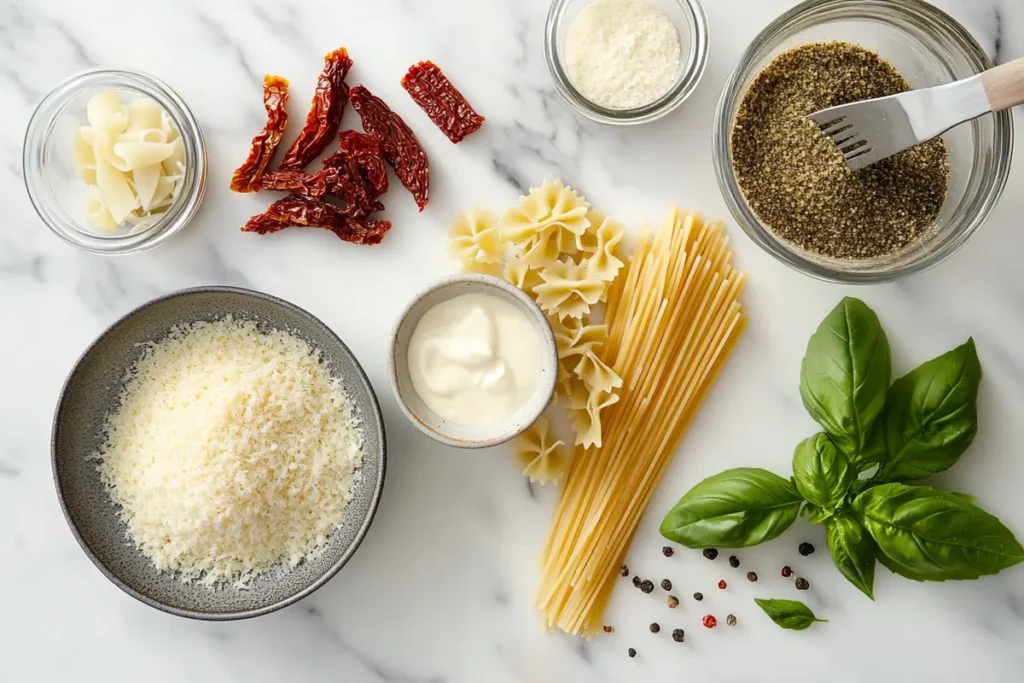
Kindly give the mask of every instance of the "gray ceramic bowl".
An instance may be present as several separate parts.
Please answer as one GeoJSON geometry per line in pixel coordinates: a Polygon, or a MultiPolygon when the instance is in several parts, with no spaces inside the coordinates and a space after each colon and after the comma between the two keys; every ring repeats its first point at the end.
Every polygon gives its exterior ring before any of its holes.
{"type": "Polygon", "coordinates": [[[53,424],[51,451],[54,479],[61,506],[74,536],[94,564],[118,587],[148,605],[176,615],[205,620],[226,620],[246,618],[269,613],[306,597],[328,581],[353,555],[371,524],[383,488],[386,455],[384,427],[374,390],[353,354],[327,326],[306,311],[263,293],[226,287],[209,287],[179,291],[143,305],[114,323],[82,355],[68,377],[58,403],[53,424]],[[117,406],[125,373],[140,356],[140,343],[163,338],[173,325],[221,318],[228,314],[273,329],[286,329],[321,350],[333,374],[338,375],[363,422],[364,442],[362,477],[346,510],[344,524],[331,537],[327,549],[317,560],[302,563],[287,573],[269,572],[255,579],[247,590],[186,585],[171,575],[159,573],[126,536],[126,529],[100,480],[95,461],[85,459],[101,445],[101,430],[106,414],[117,406]]]}
{"type": "Polygon", "coordinates": [[[422,291],[407,307],[400,317],[393,333],[389,365],[392,388],[403,413],[424,434],[444,444],[460,448],[484,448],[506,442],[517,436],[534,423],[551,401],[557,380],[558,366],[557,350],[553,332],[543,312],[527,294],[507,281],[488,275],[469,273],[462,273],[445,278],[422,291]],[[507,421],[490,427],[468,427],[443,419],[427,407],[413,387],[408,367],[408,345],[412,334],[424,313],[434,306],[453,297],[471,293],[485,293],[501,297],[524,311],[538,334],[542,360],[541,379],[532,398],[507,421]]]}

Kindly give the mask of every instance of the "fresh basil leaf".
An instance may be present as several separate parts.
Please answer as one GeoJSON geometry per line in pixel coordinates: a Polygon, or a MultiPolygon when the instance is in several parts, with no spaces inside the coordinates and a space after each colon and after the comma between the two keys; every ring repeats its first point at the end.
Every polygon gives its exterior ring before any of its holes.
{"type": "Polygon", "coordinates": [[[851,463],[858,472],[862,473],[885,462],[888,457],[884,426],[885,418],[885,410],[878,418],[863,449],[855,454],[849,456],[851,463]]]}
{"type": "Polygon", "coordinates": [[[844,514],[829,519],[826,526],[828,547],[834,562],[841,574],[866,595],[873,600],[873,583],[875,566],[876,544],[866,530],[854,520],[844,514]]]}
{"type": "Polygon", "coordinates": [[[1011,532],[999,519],[976,506],[965,496],[924,486],[911,486],[900,483],[889,483],[872,487],[855,497],[852,506],[858,520],[870,534],[884,557],[883,564],[896,573],[919,581],[935,581],[971,579],[995,573],[1024,561],[1024,549],[1011,532]]]}
{"type": "Polygon", "coordinates": [[[795,521],[803,501],[790,481],[763,469],[751,468],[736,468],[705,479],[686,493],[664,519],[659,531],[668,539],[690,548],[704,548],[708,547],[735,548],[750,547],[775,538],[783,532],[795,521]]]}
{"type": "Polygon", "coordinates": [[[864,451],[874,424],[884,407],[891,377],[891,359],[888,341],[875,313],[861,300],[846,297],[833,309],[810,338],[802,364],[800,392],[805,408],[848,456],[855,457],[864,451]]]}
{"type": "Polygon", "coordinates": [[[800,494],[810,503],[830,512],[841,504],[857,474],[850,465],[848,458],[836,447],[827,434],[822,432],[805,440],[798,445],[794,453],[793,460],[794,481],[800,494]]]}
{"type": "Polygon", "coordinates": [[[884,424],[888,456],[877,477],[880,481],[911,481],[921,479],[950,468],[968,448],[977,431],[977,398],[982,371],[973,339],[969,339],[965,344],[923,364],[895,382],[890,389],[889,402],[884,424]]]}
{"type": "Polygon", "coordinates": [[[814,623],[819,622],[824,623],[828,621],[816,618],[813,612],[806,605],[799,601],[780,599],[755,599],[755,603],[780,627],[793,630],[805,630],[814,623]]]}
{"type": "Polygon", "coordinates": [[[799,515],[812,524],[819,524],[823,523],[834,515],[834,512],[826,510],[809,503],[803,507],[799,515]]]}

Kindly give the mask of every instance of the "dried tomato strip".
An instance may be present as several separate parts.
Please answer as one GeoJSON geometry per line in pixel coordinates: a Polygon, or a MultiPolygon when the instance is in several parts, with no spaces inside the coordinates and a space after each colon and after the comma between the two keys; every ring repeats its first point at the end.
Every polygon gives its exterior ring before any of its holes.
{"type": "Polygon", "coordinates": [[[401,83],[413,99],[438,127],[453,143],[457,143],[480,128],[486,119],[477,113],[443,73],[437,65],[429,61],[423,61],[410,67],[401,83]]]}
{"type": "Polygon", "coordinates": [[[230,188],[237,192],[254,192],[260,189],[260,181],[280,141],[286,126],[288,117],[286,109],[289,82],[280,76],[268,75],[264,78],[263,94],[264,104],[268,117],[263,130],[252,139],[249,156],[241,166],[233,172],[230,188]]]}
{"type": "Polygon", "coordinates": [[[378,196],[386,192],[388,188],[388,179],[380,139],[372,135],[368,135],[350,130],[340,132],[341,149],[353,160],[363,176],[371,185],[378,196]]]}
{"type": "Polygon", "coordinates": [[[304,125],[297,138],[287,150],[279,170],[301,170],[324,150],[337,131],[348,99],[348,86],[343,82],[353,63],[345,48],[340,48],[324,56],[325,66],[319,78],[316,90],[304,125]]]}
{"type": "Polygon", "coordinates": [[[252,217],[241,230],[245,232],[254,232],[260,234],[266,234],[280,231],[288,227],[317,227],[329,230],[341,239],[348,242],[371,245],[379,243],[393,225],[388,221],[364,220],[350,216],[337,207],[321,200],[293,194],[274,202],[264,213],[252,217]]]}
{"type": "Polygon", "coordinates": [[[262,177],[259,184],[260,189],[285,191],[292,192],[312,197],[322,197],[328,190],[328,174],[322,171],[314,174],[310,174],[302,171],[271,171],[265,173],[262,177]]]}
{"type": "Polygon", "coordinates": [[[411,130],[400,117],[389,108],[382,100],[360,85],[353,88],[350,95],[353,105],[360,117],[364,131],[380,139],[383,156],[393,168],[404,186],[411,192],[420,211],[424,210],[429,198],[429,166],[427,155],[411,130]]]}
{"type": "Polygon", "coordinates": [[[378,195],[370,182],[361,171],[355,160],[343,150],[339,150],[322,161],[323,169],[320,173],[325,175],[328,192],[342,199],[345,204],[345,212],[357,218],[384,210],[384,205],[375,199],[378,195]]]}

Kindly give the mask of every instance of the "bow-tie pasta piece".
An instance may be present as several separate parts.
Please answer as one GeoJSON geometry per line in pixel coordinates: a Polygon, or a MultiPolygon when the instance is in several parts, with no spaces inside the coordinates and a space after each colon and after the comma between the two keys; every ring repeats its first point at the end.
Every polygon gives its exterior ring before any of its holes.
{"type": "Polygon", "coordinates": [[[618,256],[625,233],[624,225],[593,210],[590,214],[591,226],[581,239],[580,248],[583,252],[589,254],[587,261],[590,272],[595,276],[607,282],[613,281],[625,264],[618,256]]]}
{"type": "Polygon", "coordinates": [[[484,273],[498,276],[501,272],[502,241],[497,226],[497,216],[489,210],[478,207],[458,213],[449,230],[449,249],[458,262],[461,271],[484,273]]]}
{"type": "Polygon", "coordinates": [[[591,392],[581,384],[577,384],[570,398],[570,418],[575,437],[575,444],[587,449],[593,446],[600,447],[602,443],[601,411],[618,402],[619,396],[613,393],[597,391],[591,392]]]}
{"type": "Polygon", "coordinates": [[[590,313],[591,307],[598,302],[605,289],[605,282],[592,275],[585,264],[577,264],[570,260],[551,263],[540,271],[540,275],[544,282],[535,287],[536,301],[545,312],[557,315],[561,320],[566,317],[580,318],[590,313]]]}
{"type": "Polygon", "coordinates": [[[588,349],[582,356],[571,372],[582,381],[589,391],[596,393],[600,392],[609,393],[622,386],[622,380],[614,370],[601,360],[594,350],[588,349]]]}
{"type": "Polygon", "coordinates": [[[559,253],[573,253],[579,240],[591,224],[587,217],[589,203],[559,179],[543,181],[541,187],[531,189],[530,193],[520,198],[520,204],[506,213],[501,222],[501,230],[504,239],[513,244],[517,253],[533,266],[538,266],[558,258],[559,253]]]}
{"type": "Polygon", "coordinates": [[[542,484],[559,481],[568,463],[568,455],[562,441],[552,441],[549,421],[542,416],[516,440],[515,449],[516,459],[523,472],[532,482],[542,484]]]}
{"type": "Polygon", "coordinates": [[[543,283],[538,270],[530,267],[526,262],[517,257],[512,257],[505,266],[503,274],[505,279],[532,297],[535,297],[535,290],[536,286],[543,283]]]}

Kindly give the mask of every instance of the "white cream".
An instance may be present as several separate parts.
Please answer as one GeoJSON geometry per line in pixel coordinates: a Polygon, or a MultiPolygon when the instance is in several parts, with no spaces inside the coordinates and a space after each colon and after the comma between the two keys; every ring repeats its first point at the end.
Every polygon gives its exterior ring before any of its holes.
{"type": "Polygon", "coordinates": [[[537,389],[542,369],[539,335],[525,312],[505,299],[489,294],[463,294],[440,303],[425,312],[411,335],[408,350],[408,366],[413,387],[426,406],[443,419],[469,427],[487,427],[506,420],[527,403],[537,389]]]}

